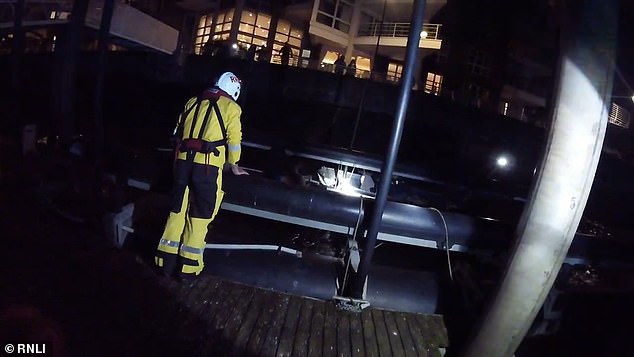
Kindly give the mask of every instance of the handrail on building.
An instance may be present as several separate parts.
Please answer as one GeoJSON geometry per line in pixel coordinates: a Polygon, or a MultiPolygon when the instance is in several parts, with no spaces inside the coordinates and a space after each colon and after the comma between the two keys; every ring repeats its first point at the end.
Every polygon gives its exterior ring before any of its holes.
{"type": "MultiPolygon", "coordinates": [[[[380,32],[380,37],[407,37],[408,35],[411,24],[408,22],[387,22],[383,23],[360,23],[357,36],[378,36],[380,32]]],[[[423,38],[428,39],[439,39],[439,35],[441,24],[424,23],[422,28],[423,38]]]]}

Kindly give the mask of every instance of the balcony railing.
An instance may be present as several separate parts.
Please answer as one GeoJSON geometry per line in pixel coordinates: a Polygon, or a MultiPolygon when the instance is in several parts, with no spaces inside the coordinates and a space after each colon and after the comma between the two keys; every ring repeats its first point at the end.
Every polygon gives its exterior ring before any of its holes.
{"type": "MultiPolygon", "coordinates": [[[[379,34],[383,37],[407,37],[411,27],[411,23],[399,22],[386,22],[382,24],[378,23],[364,23],[360,24],[358,34],[357,36],[378,36],[379,34]]],[[[422,33],[421,37],[425,39],[439,39],[439,33],[441,24],[431,24],[423,24],[422,33]]]]}

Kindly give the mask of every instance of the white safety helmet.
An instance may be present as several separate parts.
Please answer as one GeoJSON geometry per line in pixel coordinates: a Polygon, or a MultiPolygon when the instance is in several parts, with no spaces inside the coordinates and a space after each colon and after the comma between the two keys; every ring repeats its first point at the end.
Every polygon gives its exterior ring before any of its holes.
{"type": "Polygon", "coordinates": [[[234,100],[237,100],[240,94],[241,86],[241,82],[238,77],[231,72],[225,72],[220,76],[215,85],[219,88],[224,91],[228,94],[231,95],[234,100]]]}

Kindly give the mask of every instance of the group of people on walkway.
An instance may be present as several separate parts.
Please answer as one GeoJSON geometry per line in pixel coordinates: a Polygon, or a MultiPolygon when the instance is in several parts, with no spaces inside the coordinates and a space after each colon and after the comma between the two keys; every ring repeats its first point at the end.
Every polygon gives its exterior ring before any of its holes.
{"type": "Polygon", "coordinates": [[[335,73],[341,75],[355,76],[356,74],[356,60],[353,58],[346,67],[345,59],[344,55],[339,55],[337,59],[334,63],[335,67],[335,73]]]}

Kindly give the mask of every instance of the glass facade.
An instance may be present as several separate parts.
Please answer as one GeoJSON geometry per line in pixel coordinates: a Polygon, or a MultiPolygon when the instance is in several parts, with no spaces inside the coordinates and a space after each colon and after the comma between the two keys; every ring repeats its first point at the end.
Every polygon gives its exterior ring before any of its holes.
{"type": "Polygon", "coordinates": [[[231,29],[231,25],[233,18],[233,10],[227,10],[229,11],[222,12],[217,15],[214,28],[212,30],[213,14],[204,15],[200,18],[197,29],[194,44],[194,52],[197,54],[201,54],[203,46],[211,39],[217,41],[227,40],[231,29]]]}
{"type": "Polygon", "coordinates": [[[243,11],[241,16],[237,39],[239,45],[244,48],[248,48],[252,45],[261,46],[265,46],[268,38],[271,18],[269,15],[248,10],[243,11]]]}
{"type": "Polygon", "coordinates": [[[303,32],[302,30],[292,26],[290,22],[280,19],[277,25],[274,44],[273,45],[273,51],[274,55],[272,59],[272,63],[281,63],[281,57],[279,54],[282,47],[287,41],[292,50],[293,58],[291,59],[291,63],[296,65],[297,59],[300,55],[301,43],[303,32]]]}
{"type": "Polygon", "coordinates": [[[350,29],[350,23],[351,23],[354,5],[354,0],[320,0],[318,13],[317,14],[316,21],[327,26],[334,28],[343,32],[348,33],[350,29]]]}
{"type": "MultiPolygon", "coordinates": [[[[260,47],[266,46],[268,37],[271,30],[271,15],[247,9],[244,9],[241,14],[237,37],[237,43],[241,48],[246,49],[253,45],[260,47]]],[[[199,19],[194,45],[194,53],[201,54],[203,46],[210,40],[217,41],[229,40],[234,14],[234,10],[230,9],[217,14],[215,24],[212,29],[213,18],[213,14],[204,15],[199,19]]],[[[276,63],[281,63],[280,51],[283,45],[288,42],[291,48],[293,56],[291,63],[296,65],[300,54],[303,32],[300,28],[294,26],[288,21],[283,19],[279,19],[276,27],[271,62],[276,63]]]]}

